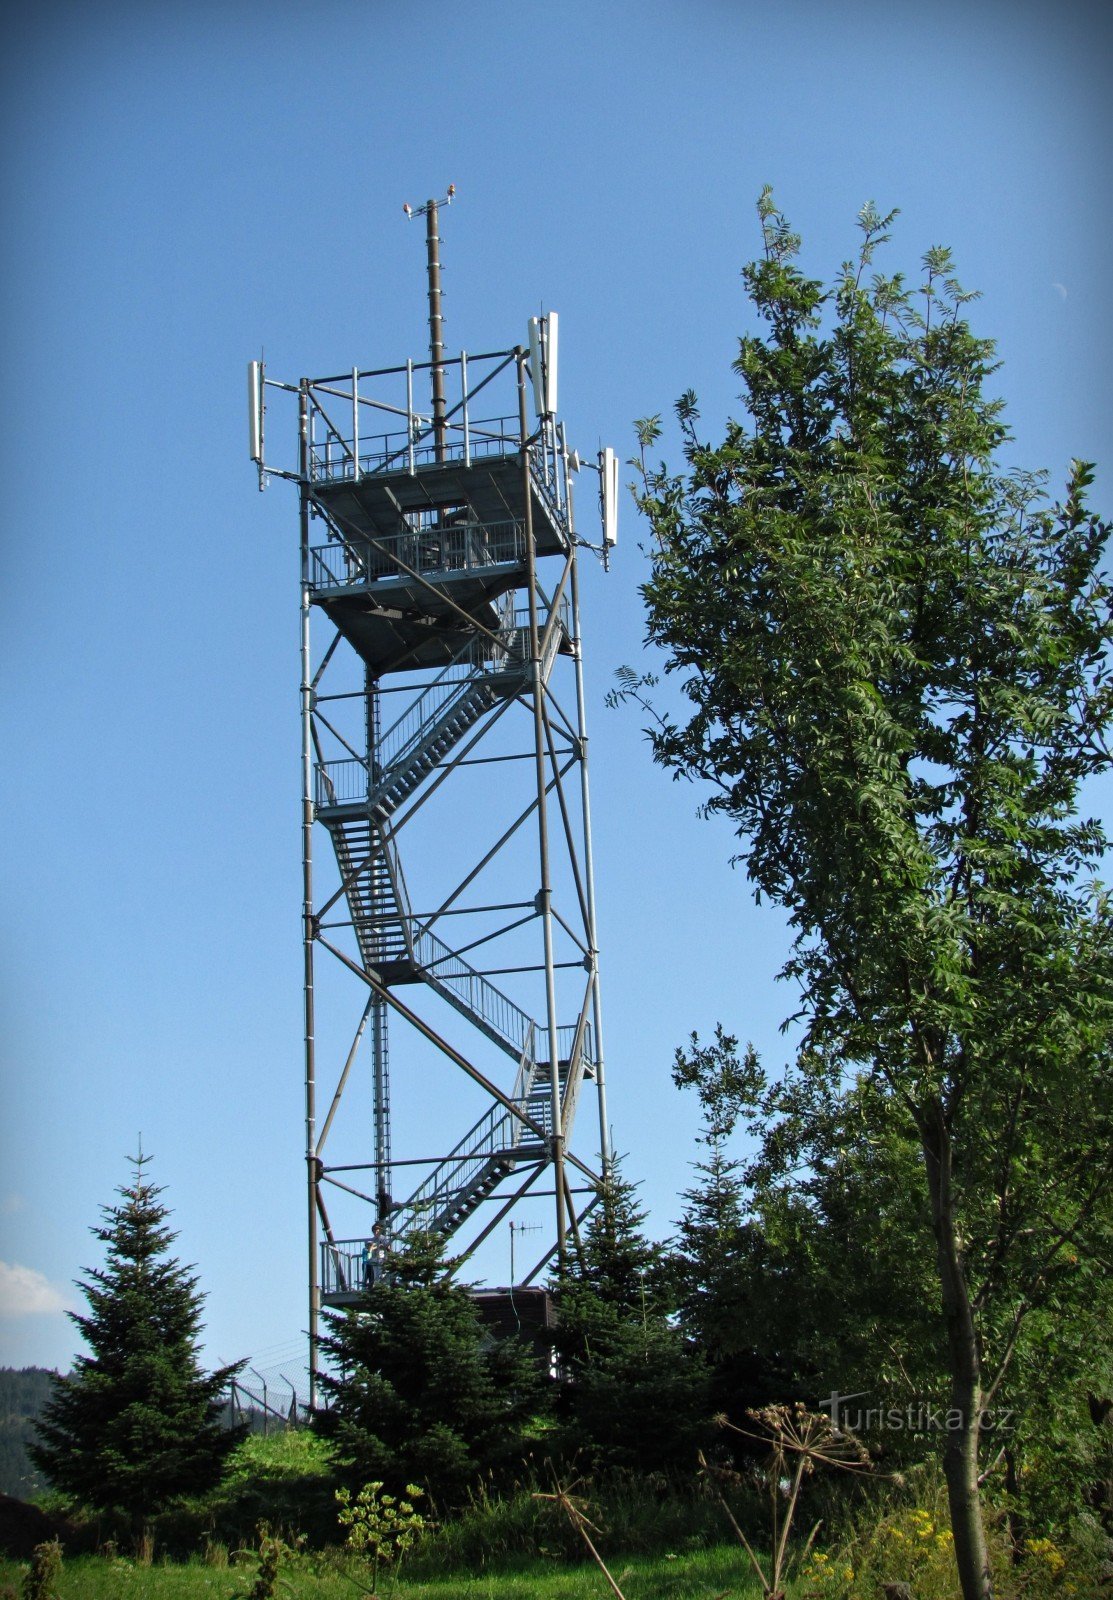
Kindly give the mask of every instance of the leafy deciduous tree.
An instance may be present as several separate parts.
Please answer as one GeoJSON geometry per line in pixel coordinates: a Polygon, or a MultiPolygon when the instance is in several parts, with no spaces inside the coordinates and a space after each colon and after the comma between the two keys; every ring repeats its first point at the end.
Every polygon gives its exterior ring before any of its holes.
{"type": "MultiPolygon", "coordinates": [[[[1040,478],[1001,470],[1001,404],[987,395],[994,348],[972,332],[947,251],[929,250],[918,287],[869,270],[891,219],[864,209],[862,250],[829,290],[799,269],[799,242],[765,191],[759,206],[766,249],[743,275],[766,332],[742,338],[737,361],[749,422],[729,421],[721,444],[702,441],[694,395],[677,404],[687,470],[680,475],[644,464],[658,424],[644,422],[640,504],[656,536],[646,598],[649,635],[682,679],[686,715],[656,714],[650,733],[658,762],[712,785],[706,810],[730,817],[745,842],[746,870],[757,891],[787,908],[798,939],[787,970],[804,992],[801,1067],[837,1099],[860,1072],[877,1090],[861,1106],[883,1140],[897,1121],[915,1132],[943,1319],[951,1407],[960,1420],[943,1451],[956,1553],[965,1600],[992,1593],[979,1495],[981,1426],[1041,1309],[1067,1305],[1110,1255],[1110,1046],[1113,1039],[1113,916],[1092,875],[1106,845],[1099,823],[1079,814],[1085,783],[1110,767],[1110,590],[1102,564],[1110,528],[1086,507],[1092,469],[1075,462],[1061,505],[1045,505],[1040,478]]],[[[736,1105],[761,1099],[738,1058],[725,1062],[736,1105]]],[[[619,693],[645,698],[631,673],[619,693]]]]}

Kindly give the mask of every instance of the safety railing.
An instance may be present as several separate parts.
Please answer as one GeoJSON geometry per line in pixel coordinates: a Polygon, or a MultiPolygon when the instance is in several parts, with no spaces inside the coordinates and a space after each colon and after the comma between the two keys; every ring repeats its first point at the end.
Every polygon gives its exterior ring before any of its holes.
{"type": "Polygon", "coordinates": [[[428,930],[415,930],[414,957],[426,982],[459,1009],[463,1009],[497,1043],[518,1059],[522,1055],[534,1024],[529,1016],[485,977],[428,930]]]}
{"type": "Polygon", "coordinates": [[[320,1286],[322,1294],[327,1297],[344,1294],[356,1295],[372,1285],[374,1274],[373,1260],[368,1240],[344,1240],[340,1241],[321,1241],[320,1286]]]}
{"type": "Polygon", "coordinates": [[[314,797],[317,808],[326,808],[354,804],[367,800],[368,788],[368,770],[366,761],[353,758],[317,764],[314,771],[314,797]]]}
{"type": "MultiPolygon", "coordinates": [[[[486,637],[471,641],[381,735],[377,749],[377,763],[371,773],[366,762],[358,758],[344,758],[315,765],[314,803],[322,808],[372,802],[375,796],[397,781],[408,765],[417,760],[435,738],[438,731],[460,717],[465,731],[494,703],[488,674],[504,674],[509,659],[524,667],[525,628],[528,624],[528,609],[514,607],[510,594],[500,604],[496,644],[486,637]]],[[[547,670],[559,641],[555,629],[545,665],[547,670]]],[[[567,602],[561,609],[562,624],[568,625],[567,602]]],[[[504,679],[497,689],[502,695],[508,693],[504,679]]]]}
{"type": "Polygon", "coordinates": [[[532,449],[529,453],[530,473],[535,489],[544,501],[557,522],[563,526],[567,527],[567,509],[561,498],[558,480],[547,471],[544,456],[532,449]]]}
{"type": "MultiPolygon", "coordinates": [[[[537,1133],[500,1102],[495,1104],[476,1122],[451,1153],[418,1187],[396,1214],[393,1224],[396,1230],[419,1224],[435,1229],[448,1213],[463,1202],[473,1191],[473,1187],[499,1156],[512,1156],[522,1143],[537,1139],[537,1133]]],[[[527,1109],[537,1070],[532,1022],[510,1098],[514,1105],[527,1109]]]]}
{"type": "Polygon", "coordinates": [[[470,1195],[477,1180],[489,1169],[492,1161],[509,1150],[509,1124],[518,1120],[499,1103],[481,1118],[448,1157],[409,1199],[395,1219],[395,1226],[423,1226],[436,1230],[447,1214],[470,1195]]]}
{"type": "Polygon", "coordinates": [[[438,732],[457,718],[472,724],[493,702],[491,689],[484,675],[473,670],[453,680],[444,678],[424,692],[380,743],[381,781],[386,782],[435,739],[438,732]]]}
{"type": "MultiPolygon", "coordinates": [[[[415,427],[370,436],[359,441],[359,474],[408,471],[413,467],[448,462],[477,461],[516,454],[522,448],[518,417],[506,416],[467,423],[447,421],[439,445],[430,418],[414,418],[415,427]]],[[[309,456],[310,479],[320,482],[350,480],[354,477],[355,454],[352,440],[329,431],[324,438],[313,442],[309,456]]]]}
{"type": "MultiPolygon", "coordinates": [[[[575,1042],[576,1024],[559,1026],[557,1031],[559,1059],[563,1063],[570,1059],[575,1042]]],[[[594,1066],[593,1036],[592,1024],[585,1024],[581,1051],[584,1061],[594,1066]]],[[[543,1046],[547,1041],[547,1037],[543,1032],[542,1037],[543,1046]]],[[[547,1054],[547,1050],[542,1050],[542,1054],[547,1054]]]]}
{"type": "Polygon", "coordinates": [[[493,523],[465,521],[383,535],[375,540],[355,539],[313,547],[310,552],[310,589],[317,592],[360,587],[384,577],[404,575],[406,567],[424,576],[480,570],[495,566],[523,563],[525,554],[524,528],[520,521],[510,520],[493,523]]]}
{"type": "Polygon", "coordinates": [[[458,723],[461,735],[494,704],[495,692],[484,676],[476,676],[474,671],[456,679],[441,679],[424,693],[395,725],[379,747],[379,761],[371,774],[365,761],[353,757],[316,765],[314,778],[317,807],[341,806],[366,801],[370,804],[400,779],[407,769],[418,761],[436,741],[439,733],[458,723]]]}

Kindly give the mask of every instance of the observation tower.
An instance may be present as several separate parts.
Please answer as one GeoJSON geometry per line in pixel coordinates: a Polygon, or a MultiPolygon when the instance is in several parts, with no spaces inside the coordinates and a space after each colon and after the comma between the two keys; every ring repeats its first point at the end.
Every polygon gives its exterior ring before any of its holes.
{"type": "Polygon", "coordinates": [[[565,1251],[597,1197],[611,1157],[605,1086],[577,557],[585,547],[606,561],[616,537],[617,461],[609,449],[582,463],[557,416],[558,315],[531,319],[525,344],[493,352],[447,354],[443,342],[438,221],[453,192],[406,214],[426,218],[430,360],[285,382],[249,363],[250,448],[262,489],[273,476],[297,486],[300,530],[304,1033],[311,1403],[315,1402],[320,1307],[355,1304],[374,1274],[368,1240],[427,1230],[451,1239],[452,1253],[470,1256],[505,1222],[547,1234],[538,1260],[513,1288],[528,1285],[565,1251]],[[600,504],[601,538],[591,545],[576,532],[572,480],[585,467],[600,504]],[[285,409],[296,453],[283,468],[264,449],[273,409],[285,409]]]}

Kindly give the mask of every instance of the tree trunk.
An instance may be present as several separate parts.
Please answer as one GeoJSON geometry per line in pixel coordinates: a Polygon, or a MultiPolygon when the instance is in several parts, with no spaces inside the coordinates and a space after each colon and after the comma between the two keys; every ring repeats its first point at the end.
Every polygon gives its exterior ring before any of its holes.
{"type": "Polygon", "coordinates": [[[1019,1491],[1019,1483],[1015,1449],[1005,1448],[1003,1457],[1005,1468],[1005,1489],[1009,1499],[1009,1510],[1007,1516],[1007,1522],[1011,1563],[1015,1567],[1022,1563],[1026,1533],[1025,1523],[1018,1509],[1019,1491]]]}
{"type": "Polygon", "coordinates": [[[977,1335],[964,1272],[954,1215],[951,1140],[938,1106],[930,1124],[923,1131],[922,1137],[935,1238],[943,1308],[948,1330],[948,1351],[951,1385],[944,1467],[956,1561],[963,1600],[992,1600],[993,1593],[978,1481],[978,1456],[981,1404],[980,1363],[977,1335]]]}

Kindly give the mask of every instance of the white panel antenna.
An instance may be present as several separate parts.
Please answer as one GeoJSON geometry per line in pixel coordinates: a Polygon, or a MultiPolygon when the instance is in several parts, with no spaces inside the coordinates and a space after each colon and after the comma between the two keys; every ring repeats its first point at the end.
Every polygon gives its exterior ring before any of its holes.
{"type": "Polygon", "coordinates": [[[248,363],[249,434],[251,459],[262,468],[264,442],[263,427],[264,405],[263,395],[264,385],[264,366],[262,361],[254,360],[248,363]]]}
{"type": "Polygon", "coordinates": [[[618,495],[618,460],[613,449],[607,447],[601,451],[599,457],[601,514],[604,546],[612,549],[617,543],[618,495]]]}
{"type": "Polygon", "coordinates": [[[546,333],[544,356],[545,388],[545,415],[555,415],[558,409],[557,398],[558,356],[558,314],[552,311],[545,319],[546,333]]]}
{"type": "Polygon", "coordinates": [[[558,314],[552,311],[546,317],[529,319],[530,366],[532,377],[536,412],[539,417],[553,416],[557,410],[558,336],[558,314]]]}

